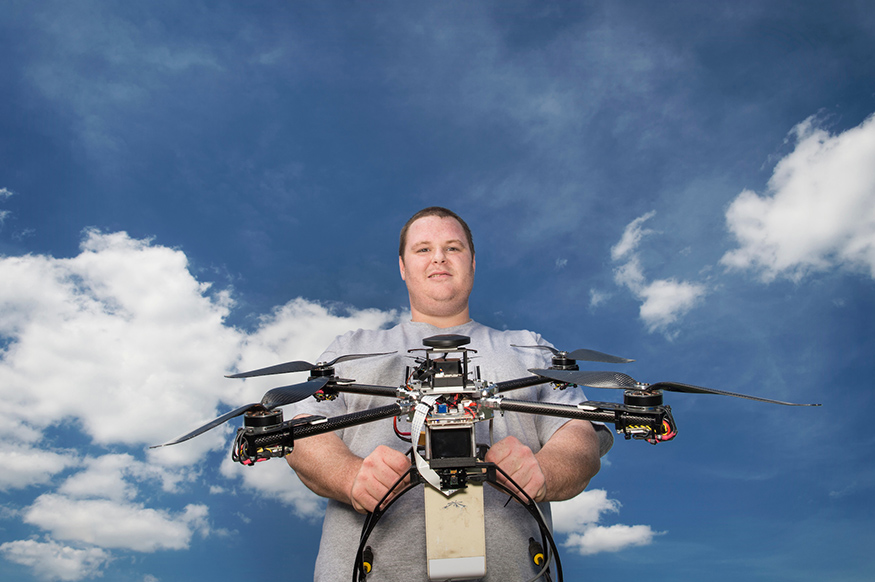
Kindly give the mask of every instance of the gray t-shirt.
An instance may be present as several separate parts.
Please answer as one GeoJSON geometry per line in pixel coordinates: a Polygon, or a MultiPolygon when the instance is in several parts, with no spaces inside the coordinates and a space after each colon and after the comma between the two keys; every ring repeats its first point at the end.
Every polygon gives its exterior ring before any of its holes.
{"type": "MultiPolygon", "coordinates": [[[[422,322],[407,322],[388,330],[358,330],[338,337],[320,357],[318,361],[329,361],[341,355],[393,351],[398,353],[340,363],[335,366],[338,377],[354,379],[358,383],[396,387],[404,384],[406,369],[416,366],[409,349],[423,347],[422,340],[432,335],[455,334],[469,336],[472,340],[466,347],[477,351],[469,356],[470,369],[479,366],[481,378],[489,383],[532,376],[528,369],[549,367],[551,353],[546,350],[514,348],[510,345],[547,345],[540,335],[527,331],[499,331],[471,321],[454,328],[438,328],[422,322]]],[[[374,582],[389,581],[409,582],[427,579],[423,495],[421,489],[415,488],[397,500],[380,520],[367,542],[374,551],[373,571],[367,579],[374,582]]],[[[506,503],[509,496],[487,485],[484,492],[487,562],[487,581],[527,580],[536,573],[528,554],[528,538],[542,539],[535,521],[517,502],[506,503]]],[[[351,579],[364,517],[347,504],[328,500],[314,578],[315,582],[334,582],[351,579]]],[[[496,414],[492,437],[495,443],[512,434],[536,453],[568,419],[518,413],[496,414]]],[[[342,430],[337,433],[354,454],[365,457],[381,444],[406,453],[411,445],[395,436],[391,418],[342,430]]],[[[342,394],[335,401],[319,403],[312,398],[295,406],[294,414],[317,414],[331,417],[392,403],[385,397],[342,394]]],[[[586,399],[578,388],[556,390],[549,383],[504,393],[508,398],[576,404],[586,399]]],[[[488,421],[476,424],[476,442],[490,444],[488,421]]],[[[599,430],[601,455],[610,448],[613,438],[608,430],[599,430]]],[[[551,525],[549,502],[539,506],[551,525]]]]}

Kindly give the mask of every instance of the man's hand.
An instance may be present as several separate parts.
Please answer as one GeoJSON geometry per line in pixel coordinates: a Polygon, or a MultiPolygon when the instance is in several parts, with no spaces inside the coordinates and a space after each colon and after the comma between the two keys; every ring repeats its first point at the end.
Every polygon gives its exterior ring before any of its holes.
{"type": "MultiPolygon", "coordinates": [[[[531,498],[538,502],[546,499],[546,478],[536,457],[532,450],[513,436],[509,436],[494,444],[487,453],[484,460],[495,464],[508,474],[531,498]]],[[[497,475],[498,481],[512,490],[518,491],[500,471],[497,475]]]]}
{"type": "MultiPolygon", "coordinates": [[[[600,468],[598,436],[590,422],[572,419],[559,428],[536,454],[512,435],[497,442],[488,452],[484,460],[495,463],[515,481],[536,501],[559,501],[572,498],[581,492],[600,468]]],[[[509,485],[499,472],[498,478],[501,483],[509,485]]]]}
{"type": "Polygon", "coordinates": [[[380,446],[364,459],[354,454],[335,433],[326,433],[297,441],[294,450],[287,457],[288,463],[307,487],[318,495],[349,504],[360,513],[372,511],[389,489],[411,466],[407,456],[389,447],[380,446]]]}
{"type": "Polygon", "coordinates": [[[372,512],[379,502],[396,482],[400,478],[407,472],[411,464],[409,458],[401,452],[381,444],[369,455],[363,459],[356,475],[349,493],[349,502],[356,511],[360,513],[372,512]]]}

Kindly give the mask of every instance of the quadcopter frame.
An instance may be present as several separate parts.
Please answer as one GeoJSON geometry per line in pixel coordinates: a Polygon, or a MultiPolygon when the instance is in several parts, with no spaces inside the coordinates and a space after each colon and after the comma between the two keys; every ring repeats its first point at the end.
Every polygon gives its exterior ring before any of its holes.
{"type": "MultiPolygon", "coordinates": [[[[579,371],[577,359],[617,364],[633,361],[590,350],[560,351],[545,345],[512,347],[550,350],[553,355],[549,369],[530,369],[532,376],[491,383],[472,376],[469,366],[470,337],[458,335],[439,335],[423,339],[424,348],[411,349],[408,353],[423,352],[423,357],[414,356],[417,366],[408,372],[405,384],[399,387],[366,385],[336,376],[334,365],[342,361],[385,355],[389,353],[344,355],[330,362],[313,364],[297,361],[228,376],[239,378],[303,371],[311,372],[306,382],[272,389],[259,402],[240,407],[181,437],[162,446],[177,444],[195,437],[241,414],[245,420],[235,437],[231,455],[234,461],[249,466],[258,462],[291,454],[296,440],[390,418],[405,416],[413,423],[411,484],[389,501],[394,486],[365,522],[353,577],[363,580],[369,570],[367,536],[392,502],[421,481],[448,496],[475,483],[489,482],[507,491],[537,517],[534,501],[498,484],[495,465],[485,463],[474,439],[474,424],[508,412],[542,415],[610,424],[627,439],[643,440],[653,445],[674,439],[678,430],[669,405],[663,403],[663,391],[730,396],[791,406],[821,406],[817,404],[797,404],[673,382],[646,384],[618,372],[579,371]],[[284,420],[280,407],[313,396],[318,400],[334,400],[341,392],[379,396],[394,399],[391,404],[332,417],[308,416],[284,420]],[[560,391],[575,385],[624,390],[623,403],[587,401],[575,405],[510,399],[504,393],[549,382],[560,391]],[[420,445],[424,449],[425,459],[419,455],[420,445]]],[[[549,530],[541,519],[542,544],[532,541],[532,560],[543,567],[536,578],[547,577],[551,552],[561,581],[562,571],[549,530]],[[537,548],[547,547],[547,560],[542,553],[537,548]]]]}

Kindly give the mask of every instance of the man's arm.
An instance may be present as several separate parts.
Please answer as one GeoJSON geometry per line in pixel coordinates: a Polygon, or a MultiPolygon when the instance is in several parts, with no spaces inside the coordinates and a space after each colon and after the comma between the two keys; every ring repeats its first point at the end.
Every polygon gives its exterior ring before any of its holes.
{"type": "Polygon", "coordinates": [[[372,511],[389,489],[410,467],[409,457],[389,447],[381,445],[364,459],[352,453],[345,443],[334,433],[326,433],[296,441],[293,452],[286,456],[287,462],[306,486],[318,495],[334,499],[352,505],[360,514],[372,511]]]}
{"type": "MultiPolygon", "coordinates": [[[[360,513],[371,511],[394,483],[409,469],[410,462],[407,456],[382,444],[364,459],[352,453],[343,441],[332,432],[296,441],[293,452],[285,458],[306,486],[319,495],[350,504],[360,513]]],[[[557,501],[571,498],[583,491],[589,481],[600,469],[598,437],[589,421],[571,420],[558,429],[537,454],[512,436],[501,440],[490,449],[484,460],[496,463],[536,501],[557,501]]],[[[503,476],[499,475],[499,479],[507,484],[503,476]]]]}
{"type": "MultiPolygon", "coordinates": [[[[598,437],[590,421],[570,420],[556,431],[537,454],[511,435],[494,445],[487,454],[485,460],[495,463],[511,476],[535,501],[559,501],[572,498],[584,490],[590,480],[600,470],[599,443],[598,437]]],[[[499,480],[506,484],[504,477],[499,474],[499,480]]]]}

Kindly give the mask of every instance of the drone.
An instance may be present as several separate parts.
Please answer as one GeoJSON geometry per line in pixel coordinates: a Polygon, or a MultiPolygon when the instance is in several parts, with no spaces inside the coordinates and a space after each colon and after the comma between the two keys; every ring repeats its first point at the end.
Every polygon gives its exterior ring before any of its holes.
{"type": "Polygon", "coordinates": [[[483,529],[483,483],[489,483],[522,504],[538,523],[542,540],[530,539],[529,555],[539,571],[535,579],[551,580],[549,565],[555,562],[558,581],[563,579],[560,559],[550,531],[534,501],[504,473],[515,489],[500,483],[496,475],[503,472],[498,466],[483,461],[484,447],[475,443],[475,424],[509,412],[552,416],[613,425],[618,435],[656,445],[673,439],[679,434],[670,406],[664,403],[663,392],[722,395],[787,406],[821,406],[780,401],[675,382],[642,383],[620,372],[579,370],[578,361],[623,364],[634,360],[587,349],[561,351],[546,345],[518,346],[514,348],[548,350],[552,356],[550,368],[529,369],[531,376],[492,383],[479,378],[479,368],[471,368],[470,337],[448,333],[423,339],[423,348],[409,349],[416,365],[408,368],[404,385],[397,387],[367,385],[336,376],[335,365],[341,362],[388,355],[396,352],[344,355],[327,362],[294,361],[227,376],[236,379],[299,372],[310,372],[305,382],[274,388],[265,393],[261,401],[241,406],[172,441],[151,448],[174,445],[185,442],[242,415],[244,425],[237,431],[231,453],[232,460],[246,466],[291,454],[297,440],[371,422],[404,417],[411,422],[411,469],[399,479],[364,522],[352,580],[365,580],[375,560],[367,539],[381,517],[400,496],[420,484],[424,485],[429,580],[463,580],[485,576],[485,533],[483,529]],[[320,401],[333,401],[341,392],[387,397],[392,403],[330,418],[316,415],[284,420],[281,407],[313,397],[320,401]],[[622,402],[583,401],[578,405],[510,399],[507,392],[547,383],[560,391],[576,386],[624,390],[622,402]],[[431,535],[453,527],[457,517],[446,511],[448,498],[462,499],[465,512],[480,511],[480,523],[460,535],[431,535]]]}

